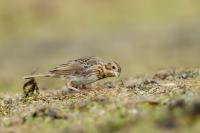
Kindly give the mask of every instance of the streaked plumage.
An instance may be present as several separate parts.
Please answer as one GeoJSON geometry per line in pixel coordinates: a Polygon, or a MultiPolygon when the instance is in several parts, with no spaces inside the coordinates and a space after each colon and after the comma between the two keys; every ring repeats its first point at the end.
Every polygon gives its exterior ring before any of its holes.
{"type": "Polygon", "coordinates": [[[67,62],[56,67],[48,72],[44,74],[32,75],[24,77],[24,79],[27,79],[35,77],[49,77],[60,78],[65,81],[67,87],[70,87],[75,89],[74,86],[78,87],[77,86],[89,84],[97,81],[98,80],[108,77],[116,77],[120,75],[121,71],[121,67],[115,62],[107,62],[102,59],[98,57],[92,56],[87,56],[75,60],[71,60],[67,62]]]}

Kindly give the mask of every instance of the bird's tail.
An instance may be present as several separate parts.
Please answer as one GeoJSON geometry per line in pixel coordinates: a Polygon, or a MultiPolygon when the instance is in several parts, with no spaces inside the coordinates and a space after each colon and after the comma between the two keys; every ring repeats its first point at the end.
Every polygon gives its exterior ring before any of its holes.
{"type": "Polygon", "coordinates": [[[23,79],[28,79],[40,77],[52,77],[53,75],[48,73],[46,74],[40,74],[32,75],[24,76],[23,79]]]}

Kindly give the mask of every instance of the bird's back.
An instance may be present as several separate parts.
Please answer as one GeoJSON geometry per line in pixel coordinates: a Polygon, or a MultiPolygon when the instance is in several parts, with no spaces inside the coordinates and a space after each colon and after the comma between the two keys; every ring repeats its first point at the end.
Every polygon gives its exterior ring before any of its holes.
{"type": "Polygon", "coordinates": [[[99,78],[95,75],[95,71],[93,71],[94,66],[101,65],[105,63],[106,62],[102,59],[98,57],[92,56],[86,56],[75,60],[71,60],[65,63],[60,65],[49,71],[49,73],[54,74],[55,76],[63,79],[81,82],[92,82],[99,79],[96,78],[99,78]]]}

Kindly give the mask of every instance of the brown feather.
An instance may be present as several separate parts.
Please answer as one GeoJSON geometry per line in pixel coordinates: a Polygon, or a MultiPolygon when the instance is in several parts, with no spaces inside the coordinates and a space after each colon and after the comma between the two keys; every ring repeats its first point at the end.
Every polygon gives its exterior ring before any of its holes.
{"type": "Polygon", "coordinates": [[[55,74],[55,76],[68,75],[72,75],[76,76],[79,75],[83,75],[87,73],[88,73],[89,69],[93,66],[97,65],[98,64],[102,64],[104,63],[103,59],[99,58],[100,57],[90,56],[86,56],[84,57],[83,57],[79,59],[69,61],[66,63],[60,65],[49,71],[51,74],[55,74]]]}

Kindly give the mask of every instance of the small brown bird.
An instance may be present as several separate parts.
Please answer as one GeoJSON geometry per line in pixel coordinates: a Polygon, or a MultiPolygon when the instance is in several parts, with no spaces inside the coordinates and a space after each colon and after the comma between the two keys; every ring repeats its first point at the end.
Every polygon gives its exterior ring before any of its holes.
{"type": "Polygon", "coordinates": [[[115,62],[107,62],[102,59],[98,57],[92,56],[87,56],[75,60],[71,60],[65,63],[58,66],[46,73],[42,74],[32,75],[23,77],[24,79],[28,79],[38,77],[50,77],[59,78],[65,81],[65,83],[66,87],[76,91],[80,91],[76,88],[78,87],[86,85],[108,77],[119,77],[121,72],[121,67],[115,62]]]}

